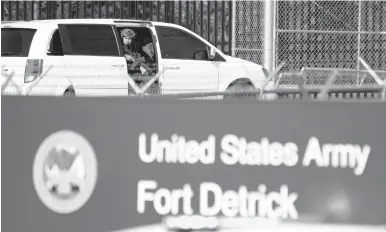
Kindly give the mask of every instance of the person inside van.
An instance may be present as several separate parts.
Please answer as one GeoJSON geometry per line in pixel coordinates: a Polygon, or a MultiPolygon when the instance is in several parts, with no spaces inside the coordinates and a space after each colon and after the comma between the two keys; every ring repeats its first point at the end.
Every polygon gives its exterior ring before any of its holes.
{"type": "Polygon", "coordinates": [[[136,52],[135,53],[134,42],[133,44],[136,34],[132,29],[123,29],[121,32],[122,41],[124,46],[124,55],[128,64],[128,69],[129,74],[138,74],[147,75],[152,70],[144,63],[146,63],[146,59],[140,53],[136,52]]]}

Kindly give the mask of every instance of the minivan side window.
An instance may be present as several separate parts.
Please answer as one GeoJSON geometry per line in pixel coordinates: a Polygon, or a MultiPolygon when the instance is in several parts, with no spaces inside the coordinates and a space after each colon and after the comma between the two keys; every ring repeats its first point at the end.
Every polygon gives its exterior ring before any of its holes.
{"type": "Polygon", "coordinates": [[[49,46],[48,55],[63,55],[63,48],[61,39],[59,30],[57,30],[53,33],[49,46]]]}
{"type": "Polygon", "coordinates": [[[20,57],[27,57],[29,54],[30,47],[34,36],[36,32],[36,29],[14,28],[2,28],[1,31],[1,56],[20,57]]]}
{"type": "Polygon", "coordinates": [[[207,45],[192,35],[182,30],[176,28],[161,26],[156,26],[156,30],[158,38],[160,45],[161,55],[163,59],[187,59],[194,60],[194,53],[201,50],[207,51],[206,50],[207,45]]]}
{"type": "Polygon", "coordinates": [[[113,26],[109,25],[70,25],[65,25],[66,35],[69,37],[66,37],[67,43],[63,42],[63,45],[65,53],[71,55],[103,56],[119,56],[119,50],[117,40],[116,40],[113,26]]]}

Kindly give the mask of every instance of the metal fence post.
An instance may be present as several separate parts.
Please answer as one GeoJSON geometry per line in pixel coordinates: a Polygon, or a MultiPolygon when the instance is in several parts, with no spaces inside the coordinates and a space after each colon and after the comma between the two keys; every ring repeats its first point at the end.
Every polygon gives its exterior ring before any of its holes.
{"type": "Polygon", "coordinates": [[[274,29],[273,31],[274,25],[274,1],[272,0],[265,0],[264,3],[264,22],[263,43],[263,58],[262,56],[263,63],[263,67],[265,68],[271,73],[273,69],[272,65],[273,63],[273,37],[274,29]]]}
{"type": "Polygon", "coordinates": [[[4,15],[5,17],[5,12],[4,8],[5,6],[4,1],[1,1],[1,21],[4,21],[5,20],[4,15]]]}
{"type": "MultiPolygon", "coordinates": [[[[233,0],[230,2],[231,6],[231,11],[232,17],[230,18],[231,22],[229,23],[231,26],[231,33],[230,37],[232,38],[231,41],[231,51],[229,51],[229,54],[232,56],[236,55],[235,54],[235,45],[236,41],[235,39],[236,19],[236,1],[238,0],[233,0]]],[[[221,16],[224,17],[224,16],[225,15],[221,16]]]]}
{"type": "Polygon", "coordinates": [[[273,5],[274,3],[273,9],[274,7],[273,14],[273,24],[272,45],[272,56],[273,54],[272,61],[272,69],[275,69],[277,64],[277,50],[276,52],[277,46],[277,24],[278,8],[277,1],[274,1],[273,5]]]}
{"type": "MultiPolygon", "coordinates": [[[[359,58],[361,55],[361,6],[361,0],[359,0],[358,3],[358,31],[357,44],[358,42],[357,49],[357,54],[358,52],[357,61],[357,69],[359,72],[360,68],[360,62],[359,58]]],[[[358,71],[357,76],[357,85],[359,82],[360,76],[358,71]]]]}

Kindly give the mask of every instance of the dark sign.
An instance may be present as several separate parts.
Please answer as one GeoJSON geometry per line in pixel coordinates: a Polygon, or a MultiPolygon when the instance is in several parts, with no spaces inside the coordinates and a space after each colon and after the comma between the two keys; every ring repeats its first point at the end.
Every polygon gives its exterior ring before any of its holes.
{"type": "Polygon", "coordinates": [[[86,232],[106,232],[161,222],[163,217],[169,215],[189,215],[273,218],[300,222],[309,220],[320,223],[342,223],[360,225],[380,225],[386,223],[386,125],[385,121],[386,105],[380,102],[324,102],[274,101],[270,102],[248,101],[200,101],[115,98],[107,99],[86,98],[2,97],[2,219],[4,231],[57,232],[79,231],[86,232]]]}

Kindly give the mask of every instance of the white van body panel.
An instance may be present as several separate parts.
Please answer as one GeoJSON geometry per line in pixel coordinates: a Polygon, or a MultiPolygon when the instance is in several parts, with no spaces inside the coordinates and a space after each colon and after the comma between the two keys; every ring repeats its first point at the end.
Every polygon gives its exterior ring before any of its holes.
{"type": "MultiPolygon", "coordinates": [[[[65,19],[61,20],[40,20],[28,22],[15,22],[3,24],[1,28],[33,28],[37,30],[32,42],[28,57],[2,57],[2,73],[14,71],[14,80],[20,89],[27,89],[34,86],[30,94],[55,95],[62,95],[67,88],[73,87],[79,96],[96,96],[103,95],[112,96],[116,95],[120,96],[127,95],[128,77],[126,60],[122,57],[80,56],[71,55],[51,56],[47,54],[52,35],[58,28],[58,24],[96,24],[121,26],[125,24],[144,26],[148,27],[157,39],[155,26],[166,26],[180,29],[200,40],[208,46],[215,50],[217,54],[223,58],[225,62],[163,59],[161,58],[161,50],[158,39],[154,45],[158,62],[158,72],[164,71],[159,80],[162,93],[192,93],[206,91],[226,91],[230,84],[239,79],[248,79],[258,89],[266,78],[263,71],[262,66],[251,62],[225,55],[218,49],[201,37],[189,30],[181,26],[169,23],[149,22],[151,26],[145,25],[142,21],[111,19],[65,19]],[[43,59],[43,73],[47,72],[46,76],[37,83],[24,83],[24,72],[27,59],[43,59]]],[[[10,85],[4,93],[16,92],[10,85]]],[[[2,78],[4,84],[5,77],[2,78]]]]}

